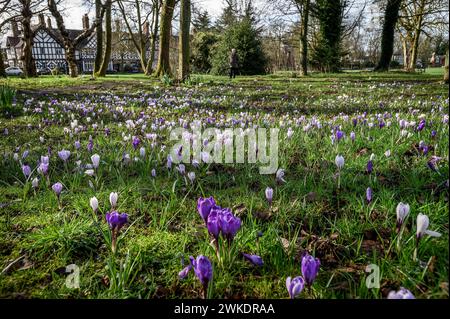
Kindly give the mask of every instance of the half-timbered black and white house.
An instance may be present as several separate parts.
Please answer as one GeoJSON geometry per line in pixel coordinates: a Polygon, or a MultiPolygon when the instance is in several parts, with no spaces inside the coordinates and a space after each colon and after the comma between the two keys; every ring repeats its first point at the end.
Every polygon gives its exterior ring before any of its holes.
{"type": "MultiPolygon", "coordinates": [[[[38,70],[52,70],[56,68],[63,72],[67,73],[68,69],[68,65],[65,56],[64,45],[62,40],[59,35],[58,30],[53,28],[51,23],[51,19],[47,17],[47,23],[45,23],[43,15],[40,15],[38,24],[32,27],[34,35],[33,42],[32,54],[38,70]]],[[[17,23],[13,21],[10,32],[5,36],[1,42],[1,49],[5,52],[6,56],[5,62],[10,66],[21,66],[22,63],[20,59],[22,52],[23,44],[21,32],[18,27],[17,23]]],[[[75,56],[79,69],[81,73],[91,73],[94,66],[96,51],[96,37],[94,32],[91,36],[81,43],[76,49],[75,56]]],[[[69,29],[68,32],[70,38],[74,39],[84,31],[69,29]]],[[[86,14],[83,18],[83,29],[89,28],[89,19],[86,14]]],[[[112,57],[108,66],[108,71],[113,70],[114,62],[112,57]]],[[[113,51],[112,56],[115,56],[113,51]]]]}

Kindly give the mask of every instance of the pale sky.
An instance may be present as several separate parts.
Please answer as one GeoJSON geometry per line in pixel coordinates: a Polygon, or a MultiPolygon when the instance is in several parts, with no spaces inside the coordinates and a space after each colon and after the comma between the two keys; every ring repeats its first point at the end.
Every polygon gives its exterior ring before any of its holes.
{"type": "MultiPolygon", "coordinates": [[[[83,0],[67,0],[66,3],[68,3],[67,8],[64,19],[66,23],[66,27],[76,29],[81,29],[82,25],[82,17],[85,13],[89,14],[90,20],[92,23],[94,16],[95,8],[91,8],[89,13],[89,8],[82,6],[83,0]]],[[[194,0],[197,7],[202,9],[202,10],[206,9],[213,18],[214,19],[219,16],[222,10],[222,0],[194,0]]]]}

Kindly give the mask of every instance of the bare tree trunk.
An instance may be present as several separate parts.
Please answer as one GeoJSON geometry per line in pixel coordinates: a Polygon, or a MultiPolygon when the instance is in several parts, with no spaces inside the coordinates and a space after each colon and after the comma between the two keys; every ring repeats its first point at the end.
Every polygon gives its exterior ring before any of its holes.
{"type": "Polygon", "coordinates": [[[111,0],[107,0],[105,6],[106,6],[105,15],[106,38],[105,41],[105,49],[103,54],[101,66],[98,75],[103,78],[106,74],[107,69],[110,61],[111,56],[112,42],[112,22],[111,18],[112,8],[112,2],[111,0]]]}
{"type": "Polygon", "coordinates": [[[163,74],[171,75],[170,62],[170,57],[169,53],[170,49],[170,44],[172,21],[175,3],[175,0],[165,0],[162,8],[161,17],[160,37],[159,46],[158,64],[157,68],[155,72],[155,76],[159,77],[165,75],[163,74]]]}
{"type": "Polygon", "coordinates": [[[153,66],[155,53],[156,49],[156,39],[159,27],[159,15],[161,7],[161,0],[156,0],[154,3],[155,9],[154,7],[153,18],[153,29],[151,37],[151,42],[150,55],[147,62],[147,65],[145,73],[147,75],[151,75],[153,70],[153,66]]]}
{"type": "MultiPolygon", "coordinates": [[[[93,71],[93,75],[96,76],[98,73],[101,67],[103,52],[103,27],[101,22],[96,29],[96,53],[93,71]]],[[[102,4],[101,0],[95,0],[96,17],[98,18],[100,16],[102,4]]]]}
{"type": "Polygon", "coordinates": [[[445,61],[444,78],[444,82],[448,84],[449,82],[449,48],[447,45],[447,48],[445,57],[445,61]]]}
{"type": "Polygon", "coordinates": [[[394,34],[395,26],[398,20],[400,7],[402,0],[388,0],[387,5],[385,10],[383,28],[382,34],[381,49],[381,53],[379,61],[374,71],[388,71],[390,63],[392,58],[394,45],[394,34]]]}
{"type": "Polygon", "coordinates": [[[408,46],[407,39],[405,38],[406,39],[402,39],[402,43],[403,57],[403,68],[406,72],[408,70],[409,64],[409,60],[408,55],[409,57],[408,46]]]}
{"type": "Polygon", "coordinates": [[[31,1],[27,0],[20,0],[21,5],[22,3],[21,12],[22,20],[21,20],[23,31],[23,39],[24,45],[21,58],[23,65],[22,65],[24,73],[26,77],[37,77],[37,73],[36,68],[32,54],[33,40],[34,35],[31,26],[31,19],[33,14],[31,10],[31,1]]]}
{"type": "Polygon", "coordinates": [[[300,47],[301,45],[300,54],[300,74],[304,76],[306,76],[308,73],[307,69],[308,65],[308,42],[307,38],[308,30],[309,10],[310,4],[310,0],[305,0],[303,4],[303,9],[301,14],[302,24],[300,38],[300,47]]]}
{"type": "Polygon", "coordinates": [[[423,20],[423,16],[425,9],[425,4],[426,4],[424,0],[420,2],[419,12],[418,13],[419,15],[417,19],[416,30],[415,28],[414,37],[411,46],[411,52],[409,68],[411,71],[415,71],[416,64],[417,60],[419,42],[422,26],[423,20]]]}
{"type": "Polygon", "coordinates": [[[68,63],[69,69],[69,73],[70,77],[78,77],[78,67],[76,62],[75,53],[76,48],[80,43],[88,38],[94,31],[94,30],[101,22],[105,13],[105,7],[102,6],[100,16],[96,18],[95,22],[89,28],[85,30],[79,35],[74,39],[70,38],[67,30],[65,27],[64,20],[57,7],[55,0],[48,0],[48,8],[51,13],[55,19],[57,24],[57,28],[59,32],[59,35],[62,39],[64,44],[66,59],[68,63]]]}
{"type": "Polygon", "coordinates": [[[190,34],[191,12],[191,0],[181,0],[180,19],[180,25],[179,48],[178,77],[180,81],[184,81],[189,77],[190,69],[190,34]]]}

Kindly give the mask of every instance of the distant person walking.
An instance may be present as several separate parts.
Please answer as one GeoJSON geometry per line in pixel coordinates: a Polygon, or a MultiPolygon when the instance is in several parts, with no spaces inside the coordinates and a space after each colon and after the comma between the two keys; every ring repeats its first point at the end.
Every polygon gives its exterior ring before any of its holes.
{"type": "Polygon", "coordinates": [[[238,71],[239,66],[237,52],[236,53],[236,49],[233,48],[231,51],[231,54],[229,59],[230,69],[230,74],[229,72],[230,79],[235,78],[238,71]]]}

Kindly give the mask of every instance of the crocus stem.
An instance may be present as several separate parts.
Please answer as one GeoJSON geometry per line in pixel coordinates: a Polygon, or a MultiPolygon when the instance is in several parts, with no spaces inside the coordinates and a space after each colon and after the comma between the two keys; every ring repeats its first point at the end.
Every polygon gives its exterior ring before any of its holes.
{"type": "Polygon", "coordinates": [[[116,252],[117,236],[116,232],[114,231],[116,230],[112,230],[112,236],[111,247],[113,254],[113,256],[116,252]]]}
{"type": "Polygon", "coordinates": [[[207,299],[208,285],[207,283],[203,285],[203,292],[202,290],[203,296],[202,295],[203,299],[207,299]]]}

